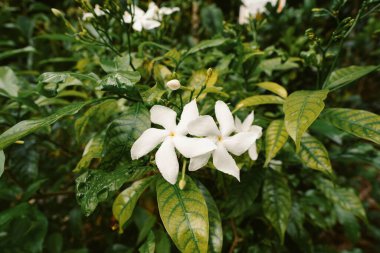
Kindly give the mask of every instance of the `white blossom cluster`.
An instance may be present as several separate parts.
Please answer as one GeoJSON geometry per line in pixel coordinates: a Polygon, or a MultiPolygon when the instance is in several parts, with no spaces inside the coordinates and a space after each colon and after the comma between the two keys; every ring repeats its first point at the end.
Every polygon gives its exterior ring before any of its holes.
{"type": "Polygon", "coordinates": [[[167,107],[159,105],[153,106],[150,111],[151,122],[163,127],[163,129],[154,128],[150,128],[143,132],[141,136],[136,140],[131,149],[131,157],[135,160],[147,154],[161,144],[155,155],[155,162],[161,174],[169,183],[174,184],[176,183],[179,171],[179,165],[176,150],[186,158],[190,158],[189,171],[195,171],[205,166],[212,156],[215,168],[220,171],[233,176],[240,181],[240,170],[231,154],[239,156],[248,151],[251,159],[257,160],[256,141],[262,134],[262,127],[253,125],[254,116],[252,111],[242,123],[236,116],[235,121],[229,107],[222,101],[217,101],[215,105],[215,114],[218,124],[218,126],[212,117],[208,115],[201,115],[200,116],[195,99],[189,103],[185,105],[178,124],[176,122],[177,113],[173,110],[167,107]]]}

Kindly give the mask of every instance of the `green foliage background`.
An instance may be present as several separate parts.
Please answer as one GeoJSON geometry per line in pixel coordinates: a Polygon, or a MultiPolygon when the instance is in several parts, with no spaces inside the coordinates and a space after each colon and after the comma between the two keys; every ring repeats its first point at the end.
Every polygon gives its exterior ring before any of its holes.
{"type": "MultiPolygon", "coordinates": [[[[111,17],[100,17],[94,20],[91,27],[81,21],[83,10],[90,9],[85,1],[2,0],[0,4],[0,131],[0,228],[0,252],[47,252],[51,253],[120,252],[215,252],[340,252],[345,253],[380,252],[380,101],[379,91],[380,27],[379,0],[289,1],[281,14],[269,5],[266,13],[244,26],[236,24],[240,1],[160,1],[161,5],[181,7],[181,11],[164,20],[160,29],[138,33],[118,21],[127,1],[91,1],[118,13],[111,17]],[[164,86],[175,75],[187,89],[180,90],[184,101],[196,96],[202,114],[212,114],[214,102],[218,99],[228,101],[235,114],[242,118],[255,109],[255,123],[265,128],[259,146],[260,152],[258,161],[251,161],[248,156],[240,156],[237,160],[241,170],[241,183],[210,168],[187,174],[187,186],[182,192],[177,185],[169,186],[162,178],[148,156],[131,162],[129,151],[132,144],[150,124],[148,109],[155,104],[170,106],[180,112],[180,99],[164,86]],[[182,223],[172,216],[185,218],[188,228],[180,230],[182,223]],[[60,9],[65,16],[53,15],[51,8],[60,9]],[[194,209],[200,212],[205,219],[196,218],[194,209]],[[181,207],[170,213],[179,202],[181,207]],[[213,69],[212,75],[206,74],[209,68],[213,69]],[[210,233],[200,233],[205,227],[210,233]]],[[[139,5],[146,9],[147,1],[140,1],[139,5]]]]}

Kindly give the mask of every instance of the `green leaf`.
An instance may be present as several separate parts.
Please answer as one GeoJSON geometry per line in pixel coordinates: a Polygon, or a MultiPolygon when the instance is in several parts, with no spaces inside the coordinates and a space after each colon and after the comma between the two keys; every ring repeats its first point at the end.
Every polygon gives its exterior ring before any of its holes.
{"type": "Polygon", "coordinates": [[[254,96],[253,96],[246,98],[238,103],[235,108],[235,110],[237,110],[245,107],[261,105],[266,104],[283,104],[285,100],[280,97],[272,95],[256,95],[254,96]]]}
{"type": "Polygon", "coordinates": [[[177,247],[181,252],[188,253],[198,252],[199,253],[207,252],[209,237],[209,223],[207,205],[202,194],[190,177],[186,177],[186,186],[184,190],[180,190],[178,186],[170,184],[160,177],[157,181],[156,187],[159,212],[163,223],[168,233],[177,247]]]}
{"type": "Polygon", "coordinates": [[[48,126],[54,123],[58,120],[65,116],[77,114],[76,113],[85,106],[96,102],[100,100],[88,100],[90,101],[83,102],[73,103],[58,110],[54,113],[46,118],[22,121],[18,123],[0,135],[0,150],[4,149],[4,148],[27,135],[40,129],[48,126]]]}
{"type": "Polygon", "coordinates": [[[0,177],[1,177],[4,171],[5,167],[5,155],[3,150],[0,150],[0,177]]]}
{"type": "Polygon", "coordinates": [[[332,90],[338,89],[346,85],[351,83],[356,80],[361,78],[378,69],[379,69],[380,66],[350,66],[344,68],[338,69],[332,72],[328,79],[326,81],[323,87],[332,90]]]}
{"type": "Polygon", "coordinates": [[[317,189],[319,189],[325,196],[328,199],[333,203],[340,206],[343,209],[352,213],[356,216],[361,219],[365,222],[367,222],[367,219],[365,211],[363,207],[360,199],[354,191],[353,189],[349,188],[342,188],[336,185],[331,181],[321,177],[313,181],[317,189]]]}
{"type": "Polygon", "coordinates": [[[189,55],[208,48],[215,47],[219,46],[223,44],[228,40],[224,38],[218,38],[220,39],[205,40],[201,42],[189,50],[186,55],[189,55]]]}
{"type": "Polygon", "coordinates": [[[259,87],[270,91],[283,98],[286,98],[288,95],[287,90],[282,86],[276,83],[272,82],[262,82],[257,84],[255,84],[259,87]]]}
{"type": "Polygon", "coordinates": [[[241,178],[241,182],[232,185],[227,191],[229,194],[228,201],[225,206],[227,217],[239,217],[247,211],[251,209],[254,204],[254,202],[258,195],[261,186],[263,181],[264,174],[264,170],[260,169],[255,169],[250,171],[241,178]]]}
{"type": "Polygon", "coordinates": [[[15,74],[11,68],[7,67],[0,67],[0,95],[10,96],[15,97],[17,97],[19,89],[19,85],[18,87],[19,82],[16,75],[15,74]]]}
{"type": "Polygon", "coordinates": [[[80,117],[75,121],[75,128],[76,136],[78,141],[82,141],[89,128],[94,126],[98,127],[102,127],[113,115],[118,112],[118,106],[116,100],[107,100],[91,107],[80,117]]]}
{"type": "Polygon", "coordinates": [[[296,152],[298,152],[300,147],[300,142],[303,135],[312,123],[316,120],[323,109],[325,105],[323,102],[326,98],[329,91],[325,90],[309,91],[304,90],[302,91],[297,91],[291,94],[286,100],[284,104],[285,122],[285,126],[287,131],[296,144],[296,152]]]}
{"type": "Polygon", "coordinates": [[[10,50],[0,53],[0,60],[11,57],[18,54],[27,53],[35,53],[36,51],[37,50],[33,47],[31,46],[27,46],[23,48],[10,50]]]}
{"type": "Polygon", "coordinates": [[[139,252],[142,253],[154,253],[155,251],[155,237],[153,232],[151,230],[148,235],[148,237],[144,244],[141,245],[139,249],[139,252]]]}
{"type": "Polygon", "coordinates": [[[263,60],[258,67],[260,69],[270,76],[270,74],[271,76],[273,71],[284,71],[297,68],[300,66],[295,62],[301,60],[298,58],[292,57],[288,59],[284,62],[281,57],[275,57],[277,58],[267,59],[263,60]]]}
{"type": "Polygon", "coordinates": [[[89,169],[90,166],[93,159],[100,159],[102,156],[104,138],[105,137],[101,135],[97,135],[90,139],[90,140],[87,144],[84,150],[82,157],[78,163],[73,171],[73,172],[78,173],[85,169],[89,169]]]}
{"type": "Polygon", "coordinates": [[[46,72],[42,74],[41,74],[38,79],[38,84],[37,88],[39,93],[44,96],[49,98],[54,97],[58,95],[58,91],[59,85],[65,83],[69,78],[73,79],[74,78],[70,76],[70,73],[62,72],[46,72]]]}
{"type": "Polygon", "coordinates": [[[197,181],[197,185],[199,188],[206,202],[206,203],[208,209],[209,225],[209,239],[208,252],[213,253],[218,253],[222,251],[223,241],[223,236],[222,223],[219,211],[217,206],[212,196],[204,185],[197,181]]]}
{"type": "Polygon", "coordinates": [[[328,152],[322,143],[312,136],[306,134],[302,137],[300,150],[299,154],[298,154],[305,166],[312,169],[317,170],[330,175],[333,173],[329,157],[328,152]]]}
{"type": "Polygon", "coordinates": [[[141,78],[140,72],[136,71],[119,71],[107,75],[98,82],[102,90],[114,93],[119,95],[123,95],[127,98],[134,101],[142,101],[142,98],[138,90],[135,85],[141,78]]]}
{"type": "Polygon", "coordinates": [[[266,159],[265,162],[264,167],[267,167],[269,163],[276,155],[286,143],[288,138],[288,134],[286,130],[285,125],[283,120],[275,120],[271,122],[266,131],[265,142],[266,159]]]}
{"type": "Polygon", "coordinates": [[[83,211],[86,216],[90,215],[95,209],[100,202],[107,200],[110,194],[118,190],[124,183],[134,181],[139,179],[146,175],[151,169],[150,167],[143,167],[137,163],[130,163],[121,165],[113,171],[109,172],[101,170],[88,170],[76,179],[76,192],[77,200],[83,211]]]}
{"type": "Polygon", "coordinates": [[[380,116],[376,114],[367,111],[342,108],[329,108],[322,114],[322,118],[326,120],[336,127],[344,131],[354,135],[361,138],[380,144],[380,116]]]}
{"type": "Polygon", "coordinates": [[[286,231],[292,205],[291,200],[291,193],[287,181],[286,177],[280,173],[276,171],[270,170],[267,174],[266,178],[264,182],[263,191],[263,198],[262,202],[264,215],[270,222],[277,232],[281,240],[283,244],[285,231],[286,231]]]}
{"type": "Polygon", "coordinates": [[[133,213],[136,204],[141,195],[146,189],[153,181],[157,177],[148,177],[135,182],[129,187],[118,195],[113,204],[112,210],[115,218],[119,223],[119,232],[122,233],[123,231],[123,227],[128,220],[129,220],[133,213]]]}
{"type": "Polygon", "coordinates": [[[130,159],[130,149],[136,139],[140,137],[143,132],[150,127],[150,116],[149,112],[143,104],[137,103],[128,108],[125,113],[111,123],[107,130],[106,134],[104,152],[104,162],[107,166],[111,166],[124,158],[130,159]]]}

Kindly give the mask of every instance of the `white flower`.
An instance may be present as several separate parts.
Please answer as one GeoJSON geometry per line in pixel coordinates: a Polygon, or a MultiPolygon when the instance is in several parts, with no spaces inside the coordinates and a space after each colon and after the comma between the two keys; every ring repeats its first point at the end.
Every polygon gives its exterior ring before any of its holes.
{"type": "Polygon", "coordinates": [[[262,13],[265,11],[266,3],[270,3],[274,6],[279,2],[278,8],[277,12],[281,12],[286,3],[286,0],[242,0],[243,4],[243,5],[240,6],[239,19],[239,23],[241,24],[245,24],[249,22],[249,17],[251,16],[255,17],[257,14],[262,13]]]}
{"type": "Polygon", "coordinates": [[[123,16],[123,19],[125,23],[131,23],[132,21],[132,15],[133,17],[133,23],[132,28],[137,31],[141,32],[143,30],[141,29],[150,30],[159,27],[161,23],[157,20],[158,7],[152,2],[149,5],[147,12],[145,12],[141,9],[138,7],[134,5],[131,6],[132,12],[132,14],[127,11],[126,10],[123,16]]]}
{"type": "Polygon", "coordinates": [[[181,86],[180,82],[178,81],[180,80],[174,79],[171,80],[166,83],[166,86],[170,89],[174,91],[174,90],[178,90],[181,86]]]}
{"type": "MultiPolygon", "coordinates": [[[[95,15],[98,16],[102,16],[107,14],[102,10],[101,10],[99,5],[97,4],[96,3],[94,10],[95,15]]],[[[83,12],[82,20],[85,21],[89,19],[94,18],[94,14],[89,12],[85,12],[84,14],[83,12]]]]}
{"type": "Polygon", "coordinates": [[[136,140],[131,149],[131,156],[133,160],[138,159],[153,150],[158,145],[162,143],[155,155],[155,161],[158,168],[164,178],[171,184],[175,184],[177,180],[179,169],[179,165],[175,149],[178,150],[185,158],[190,158],[202,155],[215,149],[216,147],[214,143],[208,139],[204,138],[191,138],[186,136],[188,133],[187,125],[192,121],[199,117],[198,109],[195,99],[184,107],[178,126],[176,123],[176,112],[171,109],[164,106],[158,105],[153,106],[150,111],[151,115],[150,115],[152,123],[160,125],[165,129],[150,128],[143,132],[143,134],[136,140]]]}
{"type": "Polygon", "coordinates": [[[126,23],[132,23],[132,15],[133,17],[133,29],[140,32],[144,29],[147,30],[155,29],[161,25],[161,21],[164,15],[170,15],[175,12],[180,10],[178,7],[171,8],[165,7],[159,8],[154,2],[150,2],[148,8],[149,9],[145,12],[135,5],[131,5],[132,13],[127,12],[126,10],[123,16],[123,21],[126,23]]]}
{"type": "Polygon", "coordinates": [[[254,118],[254,112],[252,111],[246,118],[243,122],[236,116],[235,118],[235,122],[236,132],[240,133],[243,132],[250,132],[254,134],[255,136],[255,140],[252,145],[249,149],[248,151],[249,155],[252,160],[257,160],[258,156],[256,144],[256,140],[260,138],[262,135],[262,127],[256,125],[252,125],[254,118]]]}
{"type": "Polygon", "coordinates": [[[213,151],[197,157],[191,158],[189,166],[189,171],[194,171],[199,169],[206,165],[211,155],[213,156],[213,164],[218,170],[235,177],[240,181],[240,171],[233,157],[229,153],[239,156],[248,150],[256,140],[256,135],[251,132],[243,132],[230,136],[236,129],[231,111],[225,103],[221,101],[217,101],[215,107],[215,113],[219,126],[219,130],[214,120],[211,116],[201,116],[197,119],[193,121],[188,125],[189,133],[196,136],[206,136],[216,144],[217,148],[213,151]]]}
{"type": "Polygon", "coordinates": [[[96,3],[94,10],[96,16],[102,16],[106,14],[103,10],[101,10],[99,5],[97,4],[96,3]]]}

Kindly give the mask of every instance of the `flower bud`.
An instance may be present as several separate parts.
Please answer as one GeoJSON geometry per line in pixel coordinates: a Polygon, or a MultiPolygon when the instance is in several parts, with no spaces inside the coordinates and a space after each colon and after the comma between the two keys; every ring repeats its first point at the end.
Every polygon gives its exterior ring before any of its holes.
{"type": "Polygon", "coordinates": [[[166,86],[170,89],[174,91],[175,90],[179,89],[181,86],[180,82],[178,81],[180,80],[174,79],[171,80],[166,83],[166,86]]]}
{"type": "Polygon", "coordinates": [[[179,187],[182,191],[186,186],[186,181],[183,179],[182,178],[179,182],[179,187]]]}
{"type": "Polygon", "coordinates": [[[63,17],[64,15],[60,10],[53,8],[51,8],[52,13],[57,17],[63,17]]]}

